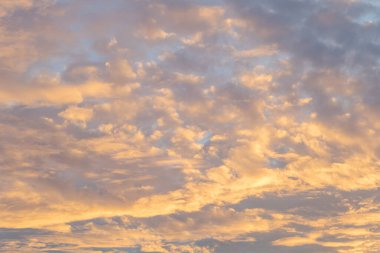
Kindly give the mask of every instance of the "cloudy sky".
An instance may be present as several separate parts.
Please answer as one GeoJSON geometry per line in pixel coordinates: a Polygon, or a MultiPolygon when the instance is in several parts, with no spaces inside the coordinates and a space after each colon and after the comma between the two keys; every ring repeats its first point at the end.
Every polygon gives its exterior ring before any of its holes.
{"type": "Polygon", "coordinates": [[[380,1],[373,0],[0,0],[0,252],[70,252],[243,253],[380,253],[380,1]]]}

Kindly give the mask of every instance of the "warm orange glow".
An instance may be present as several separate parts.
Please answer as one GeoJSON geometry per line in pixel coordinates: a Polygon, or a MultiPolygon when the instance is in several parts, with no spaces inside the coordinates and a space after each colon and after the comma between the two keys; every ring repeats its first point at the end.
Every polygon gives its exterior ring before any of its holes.
{"type": "Polygon", "coordinates": [[[77,0],[1,0],[0,9],[0,252],[154,252],[167,253],[278,252],[359,253],[380,252],[380,138],[379,43],[380,6],[376,1],[326,0],[229,0],[127,1],[77,0]]]}

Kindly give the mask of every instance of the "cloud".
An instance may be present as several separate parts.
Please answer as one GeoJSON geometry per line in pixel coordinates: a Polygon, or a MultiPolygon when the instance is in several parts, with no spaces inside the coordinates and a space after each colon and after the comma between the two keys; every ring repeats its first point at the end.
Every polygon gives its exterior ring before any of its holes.
{"type": "Polygon", "coordinates": [[[97,81],[80,84],[81,85],[65,85],[50,83],[32,86],[34,84],[24,87],[17,84],[13,86],[4,88],[0,93],[0,102],[4,105],[20,104],[23,105],[50,105],[73,104],[80,104],[87,97],[108,97],[111,93],[111,87],[110,83],[96,82],[97,81]]]}
{"type": "Polygon", "coordinates": [[[67,120],[74,123],[74,124],[78,124],[84,126],[86,126],[86,122],[90,120],[92,118],[93,114],[93,113],[92,109],[76,107],[70,107],[60,113],[58,115],[67,120]]]}
{"type": "Polygon", "coordinates": [[[19,8],[26,9],[32,7],[33,3],[33,1],[31,0],[18,0],[16,1],[5,1],[1,3],[0,8],[0,16],[4,16],[8,15],[8,13],[13,11],[19,8]]]}
{"type": "Polygon", "coordinates": [[[278,52],[277,47],[274,43],[273,45],[265,45],[257,48],[245,50],[236,50],[235,55],[236,57],[243,58],[259,57],[266,56],[271,56],[278,52]]]}
{"type": "Polygon", "coordinates": [[[367,252],[379,250],[379,161],[378,56],[380,43],[376,35],[379,27],[378,5],[370,1],[303,1],[291,0],[245,1],[97,1],[46,1],[5,1],[0,4],[0,198],[0,251],[129,252],[367,252]]]}

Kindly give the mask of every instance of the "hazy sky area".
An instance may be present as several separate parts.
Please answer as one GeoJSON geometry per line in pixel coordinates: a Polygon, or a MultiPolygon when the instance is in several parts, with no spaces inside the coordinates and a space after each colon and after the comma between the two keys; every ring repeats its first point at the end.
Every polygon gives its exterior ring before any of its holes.
{"type": "Polygon", "coordinates": [[[380,0],[368,0],[0,0],[0,252],[11,253],[149,253],[380,253],[380,0]]]}

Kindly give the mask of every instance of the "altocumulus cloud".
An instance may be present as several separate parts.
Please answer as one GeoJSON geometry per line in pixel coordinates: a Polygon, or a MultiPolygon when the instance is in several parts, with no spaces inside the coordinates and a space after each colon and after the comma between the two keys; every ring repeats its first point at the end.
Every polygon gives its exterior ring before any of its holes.
{"type": "Polygon", "coordinates": [[[128,252],[193,253],[265,252],[366,253],[380,251],[380,130],[380,61],[380,7],[377,1],[365,0],[223,0],[92,1],[86,0],[13,0],[0,3],[0,252],[128,252]]]}

